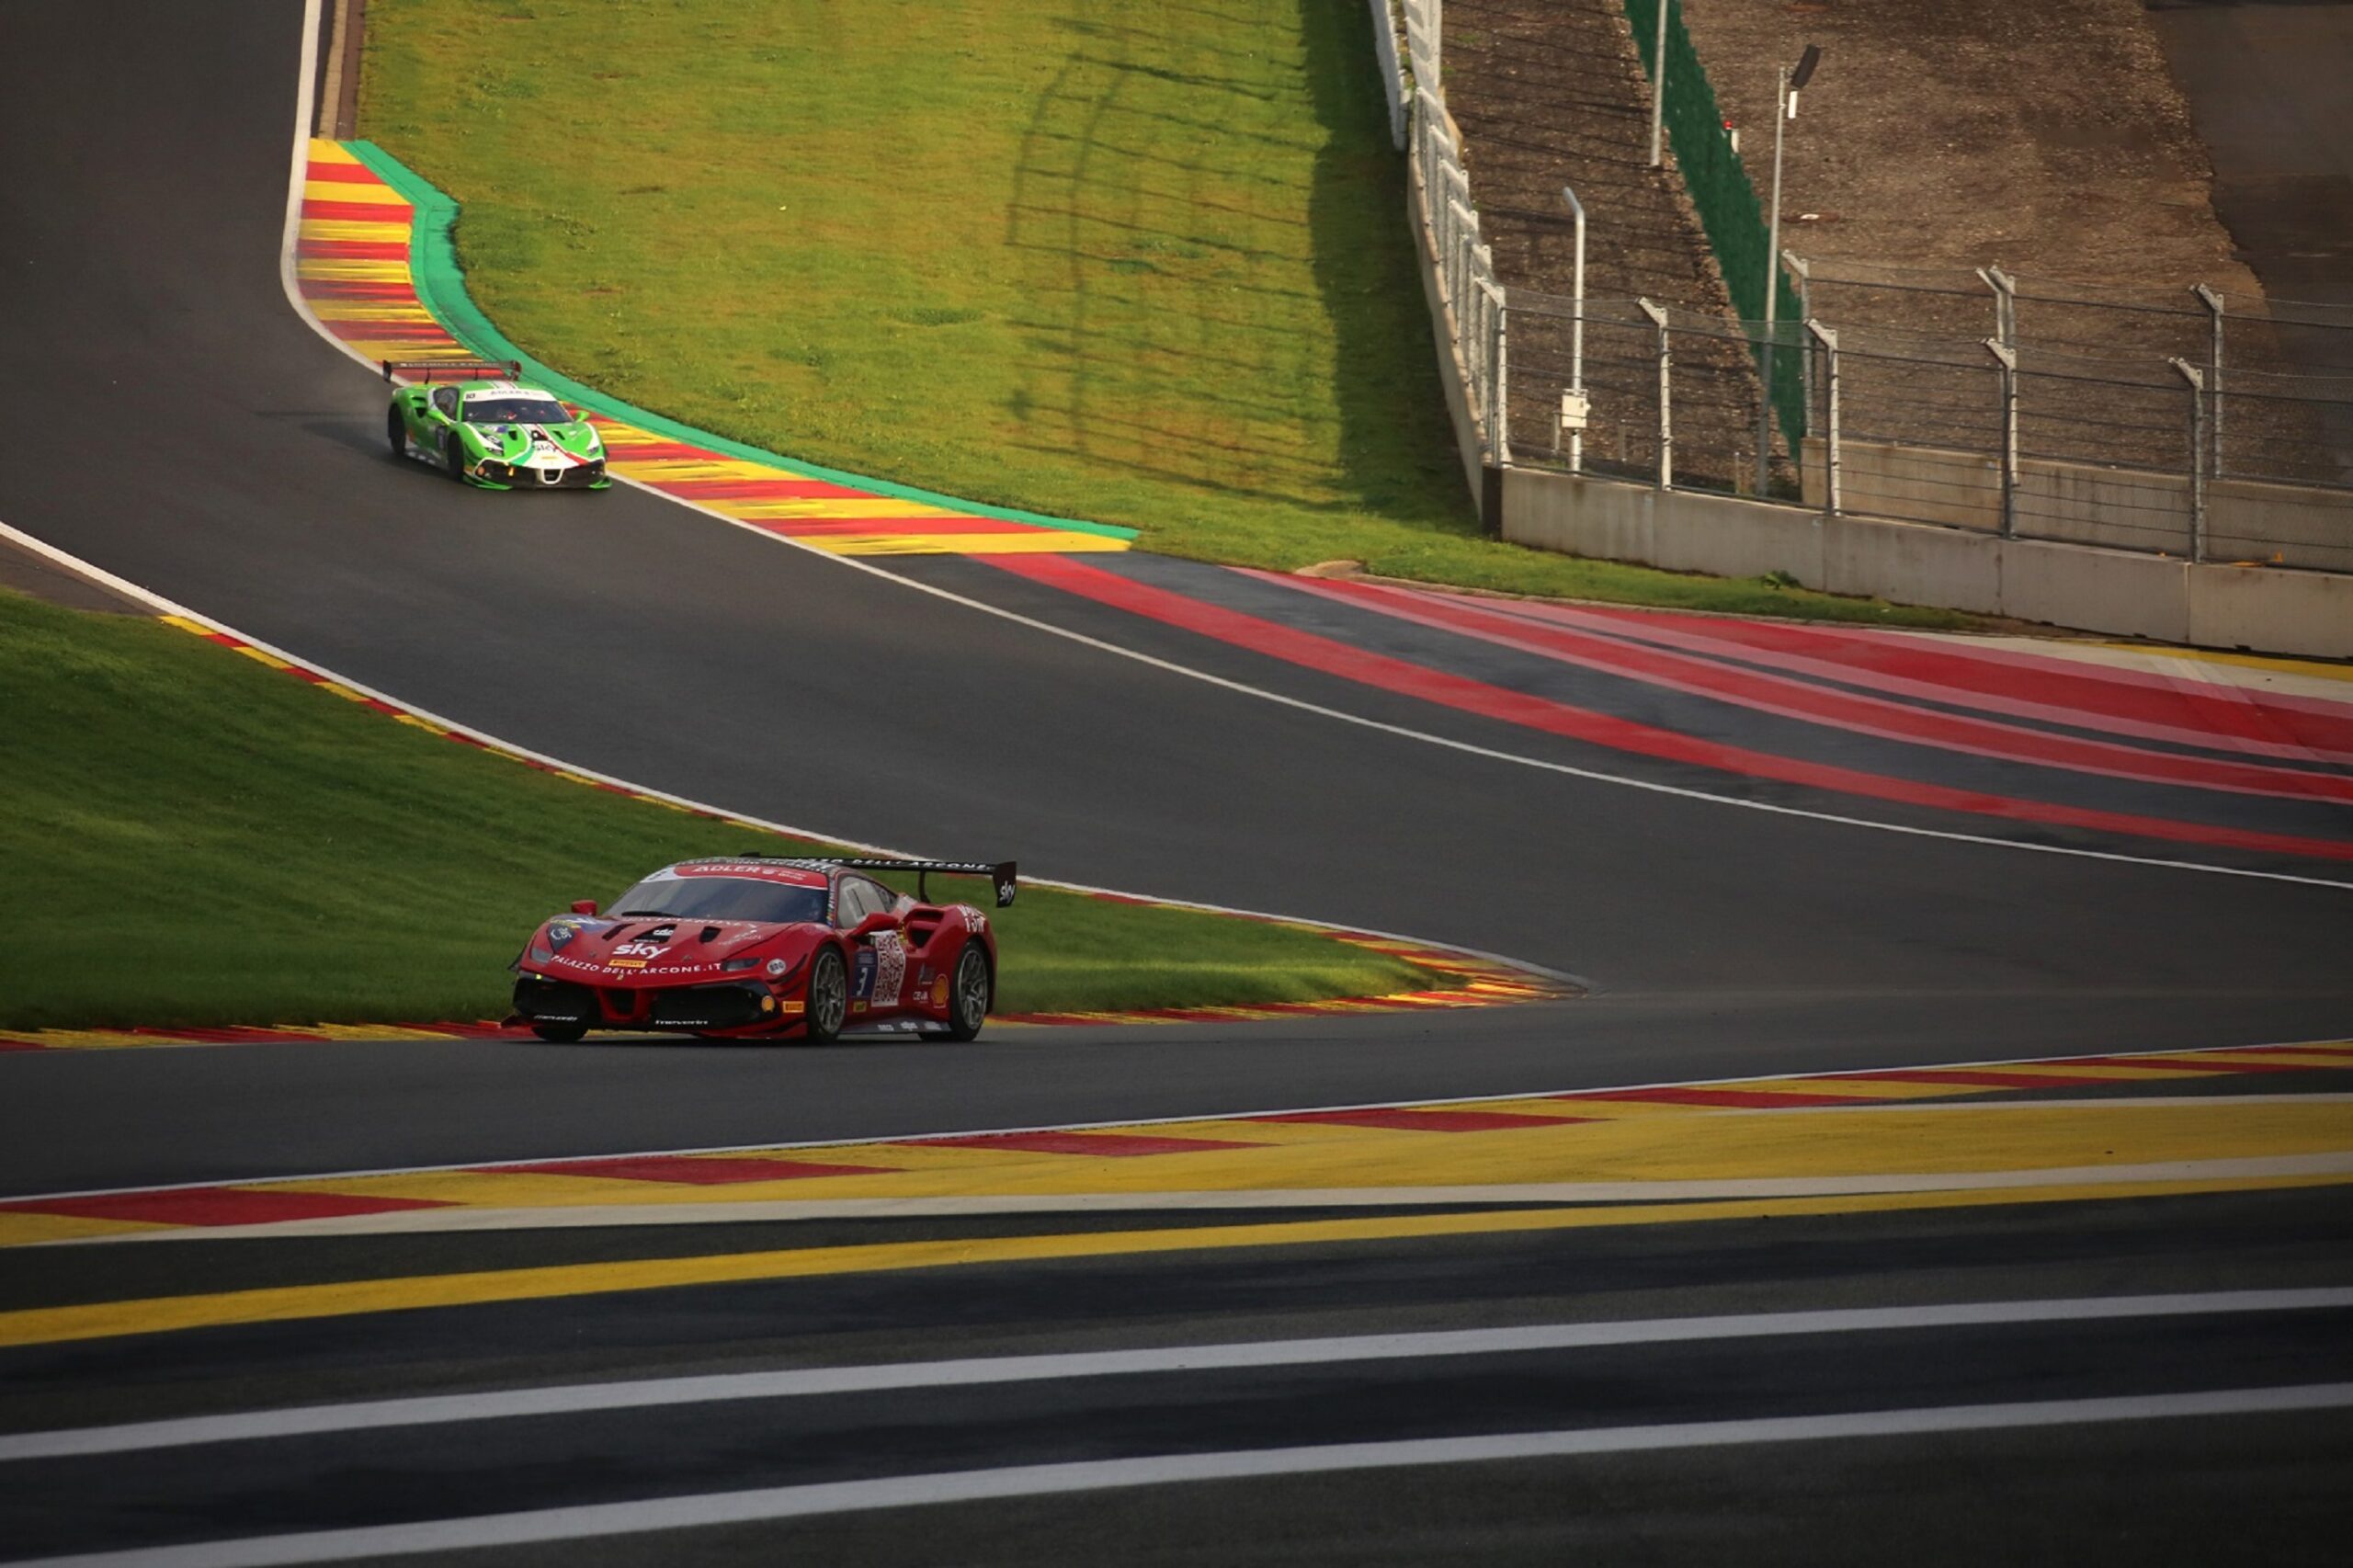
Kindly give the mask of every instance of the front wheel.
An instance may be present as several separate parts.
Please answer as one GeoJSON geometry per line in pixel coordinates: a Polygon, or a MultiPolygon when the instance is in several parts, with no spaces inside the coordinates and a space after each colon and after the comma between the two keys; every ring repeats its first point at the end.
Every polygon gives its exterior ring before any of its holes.
{"type": "Polygon", "coordinates": [[[813,960],[808,984],[805,1020],[805,1039],[813,1043],[827,1043],[838,1038],[847,1014],[847,973],[839,949],[827,946],[820,949],[813,960]]]}
{"type": "Polygon", "coordinates": [[[586,1025],[577,1023],[539,1022],[531,1026],[532,1033],[541,1040],[555,1043],[574,1043],[582,1040],[586,1032],[586,1025]]]}
{"type": "Polygon", "coordinates": [[[450,477],[462,483],[465,479],[464,463],[460,441],[455,432],[444,432],[442,447],[444,465],[450,477]]]}
{"type": "Polygon", "coordinates": [[[407,454],[407,437],[404,418],[398,405],[394,404],[388,410],[387,426],[387,437],[392,455],[396,459],[405,458],[407,454]]]}
{"type": "Polygon", "coordinates": [[[968,943],[960,956],[951,985],[948,1039],[961,1042],[972,1040],[982,1030],[992,999],[992,978],[987,959],[976,944],[968,943]]]}

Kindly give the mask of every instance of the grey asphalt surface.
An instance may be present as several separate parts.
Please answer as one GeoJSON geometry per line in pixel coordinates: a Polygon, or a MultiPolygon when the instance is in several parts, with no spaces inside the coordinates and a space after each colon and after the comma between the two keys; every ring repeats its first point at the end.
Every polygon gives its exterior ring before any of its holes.
{"type": "MultiPolygon", "coordinates": [[[[925,852],[1019,856],[1028,872],[1403,930],[1529,959],[1592,980],[1591,1000],[1451,1016],[1145,1031],[1005,1031],[973,1050],[398,1044],[128,1051],[9,1059],[0,1105],[0,1194],[396,1165],[1046,1123],[1778,1071],[2336,1036],[2353,1015],[2353,893],[1941,841],[1640,793],[1381,735],[1111,657],[619,489],[603,496],[486,496],[383,457],[381,386],[299,321],[277,284],[301,8],[12,3],[0,23],[0,520],[403,699],[594,767],[744,812],[925,852]],[[845,766],[845,744],[895,765],[845,766]]],[[[696,1369],[1813,1304],[2347,1282],[2345,1204],[2318,1192],[978,1268],[573,1300],[0,1351],[0,1426],[696,1369]]],[[[2321,1327],[2184,1323],[2111,1338],[2053,1329],[1730,1358],[1661,1355],[1474,1369],[1413,1367],[1243,1388],[1213,1380],[943,1404],[899,1400],[663,1427],[587,1421],[517,1448],[465,1431],[426,1442],[210,1452],[125,1478],[119,1465],[0,1476],[6,1555],[472,1510],[1026,1458],[1722,1415],[2344,1378],[2341,1315],[2321,1327]]],[[[2341,1539],[2351,1423],[2321,1415],[1815,1447],[1808,1459],[1745,1449],[927,1509],[496,1555],[499,1560],[930,1562],[1556,1561],[1567,1551],[1680,1561],[2020,1558],[2207,1561],[2238,1544],[2279,1561],[2341,1539]]],[[[678,1249],[688,1237],[547,1239],[221,1242],[0,1253],[6,1306],[678,1249]]],[[[1699,777],[1384,695],[1037,592],[964,562],[906,570],[1233,679],[1478,744],[1683,785],[1699,777]]],[[[717,1251],[841,1239],[843,1233],[779,1227],[691,1241],[717,1251]]]]}
{"type": "Polygon", "coordinates": [[[1626,994],[1472,1012],[1319,1019],[1234,1027],[992,1029],[972,1046],[864,1042],[826,1048],[593,1038],[582,1043],[427,1041],[57,1052],[8,1058],[0,1109],[0,1196],[354,1170],[1010,1128],[1643,1084],[1787,1071],[1857,1071],[1901,1062],[1982,1062],[2042,1054],[2050,1038],[2150,1050],[2295,1038],[2324,993],[2242,1000],[2216,992],[2075,994],[2059,987],[1989,999],[1972,993],[1626,994]],[[2146,1012],[2129,1033],[2114,1021],[2120,1008],[2146,1012]]]}
{"type": "MultiPolygon", "coordinates": [[[[1028,873],[1336,920],[1508,953],[1585,977],[1622,1006],[1621,1043],[1658,1007],[1644,1078],[1780,1062],[1780,1041],[1897,1061],[2327,1035],[2353,1017],[2353,893],[1944,841],[1641,792],[1435,747],[1278,706],[1096,651],[703,517],[639,491],[530,497],[469,492],[381,450],[381,383],[320,341],[286,303],[278,277],[300,7],[287,2],[198,18],[177,6],[11,5],[0,82],[0,311],[9,438],[42,460],[0,462],[0,519],[261,638],[419,706],[585,766],[749,813],[924,853],[1018,857],[1028,873]]],[[[674,1056],[647,1052],[597,1057],[602,1093],[568,1126],[527,1067],[497,1098],[436,1107],[444,1068],[423,1055],[324,1058],[300,1111],[255,1107],[244,1062],[212,1051],[171,1068],[176,1092],[153,1102],[106,1063],[52,1074],[105,1080],[126,1125],[177,1114],[191,1173],[347,1132],[355,1146],[439,1146],[451,1120],[513,1127],[543,1153],[685,1142],[658,1108],[688,1098],[732,1124],[741,1108],[699,1097],[674,1056]]],[[[1217,675],[1496,749],[1739,795],[1795,797],[1752,781],[1631,757],[1369,689],[948,560],[907,571],[1217,675]]],[[[1288,1105],[1430,1093],[1434,1048],[1457,1083],[1553,1087],[1585,1054],[1580,1015],[1547,1010],[1525,1029],[1366,1030],[1359,1050],[1286,1053],[1272,1032],[1236,1031],[1227,1057],[1284,1058],[1227,1078],[1288,1105]],[[1483,1064],[1491,1050],[1541,1074],[1510,1085],[1483,1064]]],[[[888,1083],[893,1117],[932,1128],[965,1119],[976,1093],[1041,1096],[1060,1120],[1199,1109],[1199,1094],[1163,1095],[1078,1035],[989,1061],[987,1091],[927,1063],[894,1076],[862,1056],[822,1057],[793,1103],[862,1133],[869,1086],[888,1083]]],[[[1986,819],[1888,810],[1892,821],[1984,833],[1986,819]]],[[[2171,854],[2172,847],[2020,827],[2085,846],[2171,854]]],[[[114,1144],[148,1175],[160,1169],[145,1139],[114,1144]]],[[[15,1191],[83,1180],[13,1169],[15,1191]]],[[[49,1136],[29,1146],[81,1160],[81,1146],[49,1136]]],[[[1857,812],[1853,799],[1814,794],[1814,807],[1857,812]]]]}
{"type": "MultiPolygon", "coordinates": [[[[1766,1221],[1065,1262],[567,1299],[335,1323],[268,1324],[0,1354],[0,1422],[16,1430],[319,1403],[371,1396],[811,1367],[1678,1316],[2353,1284],[2353,1210],[2327,1191],[1977,1211],[1766,1221]]],[[[1893,1331],[1211,1372],[1165,1372],[972,1389],[934,1388],[429,1426],[0,1465],[0,1532],[15,1556],[1012,1465],[1286,1446],[2305,1384],[2353,1378],[2352,1314],[2342,1310],[1893,1331]]],[[[1569,1549],[1643,1561],[1885,1561],[1892,1532],[1921,1561],[2330,1562],[2353,1507],[2340,1482],[2353,1455],[2353,1418],[2339,1413],[1468,1466],[965,1506],[953,1519],[930,1507],[483,1555],[483,1562],[1090,1562],[1556,1561],[1569,1549]]],[[[223,1284],[364,1277],[381,1263],[352,1243],[191,1243],[68,1250],[41,1292],[53,1301],[183,1278],[208,1253],[245,1255],[223,1284]]],[[[640,1255],[628,1242],[592,1235],[444,1238],[436,1267],[506,1266],[640,1255]]],[[[745,1227],[718,1250],[785,1243],[783,1227],[745,1227]]]]}

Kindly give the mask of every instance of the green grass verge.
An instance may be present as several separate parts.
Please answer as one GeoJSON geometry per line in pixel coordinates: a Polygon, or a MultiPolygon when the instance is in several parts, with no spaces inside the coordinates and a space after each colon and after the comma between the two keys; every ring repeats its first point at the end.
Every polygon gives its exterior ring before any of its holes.
{"type": "Polygon", "coordinates": [[[1493,589],[1700,608],[1944,627],[1972,624],[1960,614],[1557,556],[1480,538],[1452,449],[1363,6],[1312,0],[1221,9],[1151,0],[1063,0],[1038,6],[939,0],[833,0],[822,6],[767,7],[709,0],[374,0],[368,9],[360,132],[462,203],[459,254],[476,301],[526,351],[583,382],[699,428],[795,458],[996,505],[1134,527],[1155,551],[1279,569],[1348,557],[1380,574],[1493,589]]]}
{"type": "MultiPolygon", "coordinates": [[[[647,869],[688,855],[801,845],[571,783],[401,724],[156,621],[67,610],[0,589],[0,852],[15,918],[0,967],[0,1027],[17,1028],[471,1018],[506,1011],[509,963],[534,923],[581,896],[608,900],[647,869]]],[[[1188,911],[1125,905],[1030,887],[998,920],[1004,1011],[1303,1000],[1427,986],[1427,971],[1306,931],[1188,911]]],[[[972,851],[1017,855],[1022,846],[991,844],[972,851]]]]}

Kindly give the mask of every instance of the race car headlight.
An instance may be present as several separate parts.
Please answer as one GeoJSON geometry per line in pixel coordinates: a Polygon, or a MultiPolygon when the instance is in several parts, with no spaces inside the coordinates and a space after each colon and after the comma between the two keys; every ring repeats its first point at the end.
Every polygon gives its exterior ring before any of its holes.
{"type": "Polygon", "coordinates": [[[722,972],[739,972],[752,970],[757,967],[760,960],[754,958],[734,958],[722,960],[720,967],[722,972]]]}
{"type": "Polygon", "coordinates": [[[551,962],[555,955],[551,949],[534,944],[529,950],[529,961],[543,963],[551,962]]]}

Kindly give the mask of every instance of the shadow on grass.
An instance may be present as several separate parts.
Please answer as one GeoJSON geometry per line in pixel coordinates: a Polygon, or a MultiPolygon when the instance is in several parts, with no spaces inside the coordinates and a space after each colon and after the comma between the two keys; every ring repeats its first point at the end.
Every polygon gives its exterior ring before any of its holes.
{"type": "Polygon", "coordinates": [[[1390,141],[1386,105],[1368,17],[1362,7],[1307,4],[1300,8],[1301,35],[1309,58],[1307,79],[1318,124],[1330,133],[1316,160],[1308,205],[1313,270],[1337,342],[1342,467],[1365,508],[1454,533],[1477,533],[1477,517],[1463,485],[1437,366],[1436,340],[1424,300],[1406,216],[1406,165],[1390,141]],[[1410,494],[1400,494],[1403,468],[1415,482],[1410,494]]]}
{"type": "Polygon", "coordinates": [[[1006,245],[1018,256],[1033,308],[1018,382],[1007,410],[1019,431],[1011,446],[1225,499],[1321,513],[1360,512],[1462,535],[1476,529],[1459,476],[1405,222],[1403,161],[1391,146],[1367,22],[1360,9],[1298,0],[1267,17],[1167,7],[1165,28],[1138,28],[1120,8],[1080,0],[1060,25],[1085,39],[1040,93],[1017,153],[1006,245]],[[1304,114],[1295,85],[1220,40],[1270,37],[1273,58],[1303,61],[1304,114]]]}

